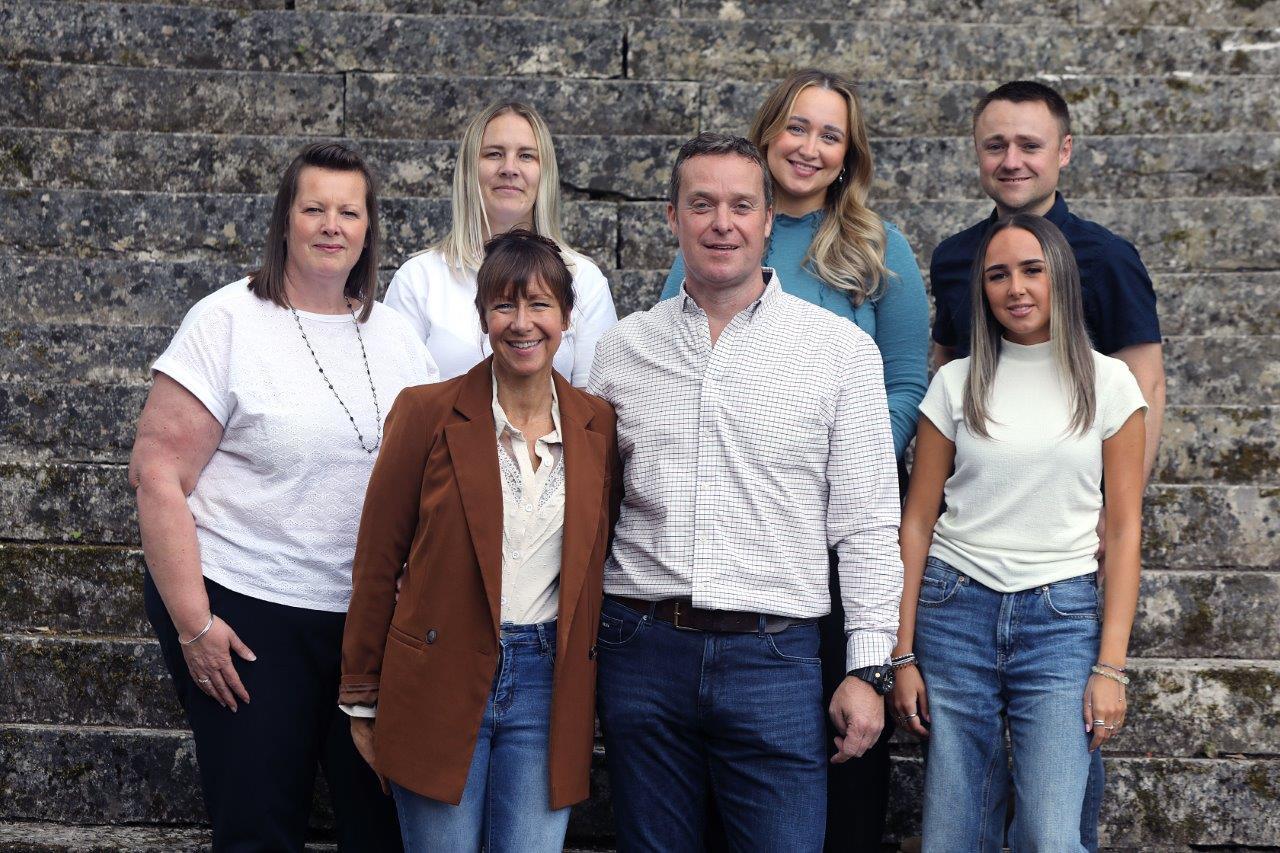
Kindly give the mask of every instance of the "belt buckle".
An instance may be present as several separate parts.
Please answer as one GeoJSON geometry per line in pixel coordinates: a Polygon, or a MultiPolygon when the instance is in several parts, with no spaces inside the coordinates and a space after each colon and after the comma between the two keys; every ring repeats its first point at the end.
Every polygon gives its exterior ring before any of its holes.
{"type": "Polygon", "coordinates": [[[672,624],[677,630],[688,631],[698,631],[699,629],[687,626],[682,626],[680,623],[680,610],[681,602],[677,600],[674,603],[672,624]]]}

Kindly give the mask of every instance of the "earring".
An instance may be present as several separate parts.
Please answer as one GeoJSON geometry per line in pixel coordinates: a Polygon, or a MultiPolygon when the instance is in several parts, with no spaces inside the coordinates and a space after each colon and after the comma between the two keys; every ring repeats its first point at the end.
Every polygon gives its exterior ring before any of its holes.
{"type": "Polygon", "coordinates": [[[847,169],[843,167],[837,178],[835,183],[842,185],[844,184],[847,169]]]}

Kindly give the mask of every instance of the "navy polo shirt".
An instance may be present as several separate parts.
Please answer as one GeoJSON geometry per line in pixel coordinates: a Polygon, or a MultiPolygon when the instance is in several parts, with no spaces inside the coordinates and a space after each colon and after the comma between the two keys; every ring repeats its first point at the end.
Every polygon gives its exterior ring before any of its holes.
{"type": "MultiPolygon", "coordinates": [[[[1094,348],[1108,356],[1130,345],[1161,342],[1154,289],[1136,248],[1104,227],[1070,213],[1060,193],[1045,217],[1062,231],[1074,254],[1080,272],[1085,320],[1094,348]]],[[[931,336],[938,344],[955,348],[957,358],[968,355],[970,343],[970,279],[975,255],[988,228],[998,219],[995,211],[990,217],[944,240],[933,252],[930,267],[931,288],[937,309],[931,336]]]]}

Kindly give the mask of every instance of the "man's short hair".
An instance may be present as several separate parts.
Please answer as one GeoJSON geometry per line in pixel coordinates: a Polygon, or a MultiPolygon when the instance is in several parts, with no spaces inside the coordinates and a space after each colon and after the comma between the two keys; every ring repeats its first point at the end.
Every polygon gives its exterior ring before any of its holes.
{"type": "Polygon", "coordinates": [[[669,200],[672,205],[677,205],[681,180],[681,168],[686,161],[698,156],[735,155],[742,157],[756,164],[761,172],[765,200],[767,208],[772,208],[774,199],[772,178],[764,157],[752,142],[744,137],[704,131],[681,146],[672,170],[669,183],[669,200]]]}
{"type": "Polygon", "coordinates": [[[972,118],[975,133],[978,119],[987,106],[994,101],[1007,101],[1015,103],[1043,102],[1059,124],[1061,133],[1064,138],[1071,133],[1069,108],[1064,98],[1055,89],[1036,81],[1019,80],[1005,83],[983,96],[975,106],[972,118]]]}

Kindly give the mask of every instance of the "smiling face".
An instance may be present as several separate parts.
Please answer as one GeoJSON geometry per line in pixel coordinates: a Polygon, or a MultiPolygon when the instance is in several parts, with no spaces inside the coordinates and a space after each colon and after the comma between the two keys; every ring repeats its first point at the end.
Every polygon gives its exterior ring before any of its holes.
{"type": "Polygon", "coordinates": [[[481,139],[479,155],[479,180],[482,197],[493,234],[503,233],[516,226],[529,227],[532,223],[541,169],[536,138],[529,121],[516,113],[505,113],[492,119],[486,127],[481,139]]]}
{"type": "Polygon", "coordinates": [[[489,301],[483,313],[482,324],[487,332],[493,353],[495,366],[500,376],[527,377],[550,372],[555,354],[568,327],[570,318],[550,290],[539,278],[534,277],[529,282],[522,296],[509,291],[489,301]]]}
{"type": "Polygon", "coordinates": [[[775,183],[776,206],[780,212],[800,216],[821,208],[824,203],[827,190],[840,174],[848,148],[848,128],[849,108],[842,96],[831,90],[809,85],[797,95],[781,131],[767,142],[767,162],[775,183]]]}
{"type": "Polygon", "coordinates": [[[668,222],[678,241],[686,266],[687,286],[694,288],[728,289],[744,285],[758,277],[766,240],[770,232],[773,215],[766,203],[761,167],[745,157],[734,154],[692,156],[681,165],[679,198],[676,205],[668,204],[668,222]]]}
{"type": "Polygon", "coordinates": [[[1050,339],[1051,287],[1043,250],[1034,234],[1018,227],[1007,227],[997,233],[990,241],[983,263],[983,283],[985,296],[996,319],[1005,330],[1004,337],[1012,342],[1024,345],[1043,343],[1050,339]]]}
{"type": "Polygon", "coordinates": [[[1038,101],[1018,102],[995,100],[986,106],[975,123],[975,140],[982,188],[996,204],[999,214],[1026,212],[1044,215],[1052,206],[1059,179],[1060,170],[1069,164],[1072,147],[1072,136],[1062,134],[1062,128],[1045,103],[1038,101]]]}
{"type": "Polygon", "coordinates": [[[345,282],[364,250],[368,227],[365,180],[361,173],[353,171],[337,171],[308,166],[299,171],[296,196],[290,209],[286,239],[285,275],[300,286],[338,281],[345,282]]]}

